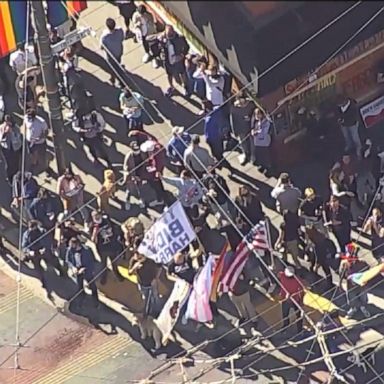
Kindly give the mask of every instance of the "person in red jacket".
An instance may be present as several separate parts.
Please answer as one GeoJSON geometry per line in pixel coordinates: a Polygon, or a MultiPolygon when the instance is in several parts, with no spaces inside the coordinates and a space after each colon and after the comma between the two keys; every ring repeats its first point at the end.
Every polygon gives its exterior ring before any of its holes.
{"type": "Polygon", "coordinates": [[[299,334],[303,328],[303,322],[301,310],[296,304],[297,303],[301,308],[303,305],[304,291],[303,284],[298,277],[295,276],[295,271],[293,267],[289,266],[290,267],[286,267],[284,271],[279,272],[278,276],[281,284],[280,297],[282,301],[282,309],[283,325],[283,329],[287,328],[289,324],[289,313],[291,309],[293,309],[298,320],[297,323],[297,330],[299,334]]]}

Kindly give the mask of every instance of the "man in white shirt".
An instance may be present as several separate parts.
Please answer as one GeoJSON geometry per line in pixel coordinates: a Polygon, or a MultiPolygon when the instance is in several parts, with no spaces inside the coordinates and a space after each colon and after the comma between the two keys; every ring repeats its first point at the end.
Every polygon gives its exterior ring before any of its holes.
{"type": "Polygon", "coordinates": [[[10,54],[9,60],[9,64],[12,69],[19,75],[27,69],[33,66],[37,65],[37,59],[32,46],[25,47],[23,43],[18,43],[16,51],[10,54]]]}
{"type": "Polygon", "coordinates": [[[270,194],[272,198],[276,199],[277,210],[281,213],[287,210],[290,212],[297,214],[300,203],[302,192],[291,184],[290,176],[286,173],[282,173],[279,178],[276,185],[270,194]]]}
{"type": "Polygon", "coordinates": [[[24,117],[24,121],[25,135],[29,153],[30,155],[30,162],[31,167],[35,167],[40,165],[43,171],[46,171],[49,176],[51,172],[49,166],[47,159],[46,137],[48,132],[48,126],[45,120],[41,117],[36,115],[36,111],[32,109],[29,109],[24,117]]]}
{"type": "Polygon", "coordinates": [[[207,100],[211,101],[214,106],[218,106],[223,104],[224,100],[224,94],[223,96],[225,81],[224,77],[220,74],[217,66],[213,65],[206,71],[206,63],[202,62],[200,66],[200,70],[193,76],[199,78],[203,78],[206,84],[206,96],[207,100]]]}

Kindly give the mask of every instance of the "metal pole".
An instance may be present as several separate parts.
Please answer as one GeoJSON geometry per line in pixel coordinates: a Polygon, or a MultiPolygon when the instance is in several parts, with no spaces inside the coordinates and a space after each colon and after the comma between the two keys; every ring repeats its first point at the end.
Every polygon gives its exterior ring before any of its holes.
{"type": "Polygon", "coordinates": [[[37,43],[40,60],[40,64],[48,102],[49,114],[49,120],[52,131],[53,142],[56,158],[57,166],[59,174],[62,174],[67,165],[63,148],[65,142],[64,131],[64,126],[61,108],[61,103],[57,85],[58,80],[56,75],[53,57],[50,44],[49,36],[47,28],[47,23],[42,1],[32,0],[31,3],[33,25],[37,36],[37,43]]]}

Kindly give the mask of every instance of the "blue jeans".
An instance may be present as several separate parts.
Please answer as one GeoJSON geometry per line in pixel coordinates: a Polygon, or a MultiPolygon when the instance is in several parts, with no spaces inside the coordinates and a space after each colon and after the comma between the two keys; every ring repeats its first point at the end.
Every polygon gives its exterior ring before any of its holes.
{"type": "Polygon", "coordinates": [[[355,149],[356,153],[358,157],[361,157],[361,152],[362,146],[359,134],[359,124],[357,121],[357,123],[353,125],[348,127],[344,126],[341,126],[342,133],[345,141],[345,150],[349,151],[347,150],[355,149]]]}

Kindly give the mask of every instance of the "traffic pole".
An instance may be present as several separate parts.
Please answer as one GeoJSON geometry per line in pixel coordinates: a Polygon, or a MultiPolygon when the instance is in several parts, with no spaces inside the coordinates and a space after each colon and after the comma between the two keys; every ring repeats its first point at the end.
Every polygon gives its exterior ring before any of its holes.
{"type": "Polygon", "coordinates": [[[51,127],[57,167],[59,174],[63,173],[67,165],[64,150],[65,139],[64,132],[64,125],[61,107],[61,103],[57,84],[58,82],[55,66],[48,33],[46,16],[44,10],[42,1],[35,0],[30,2],[32,13],[32,17],[37,43],[40,60],[40,64],[42,71],[42,75],[48,102],[50,127],[51,127]]]}

